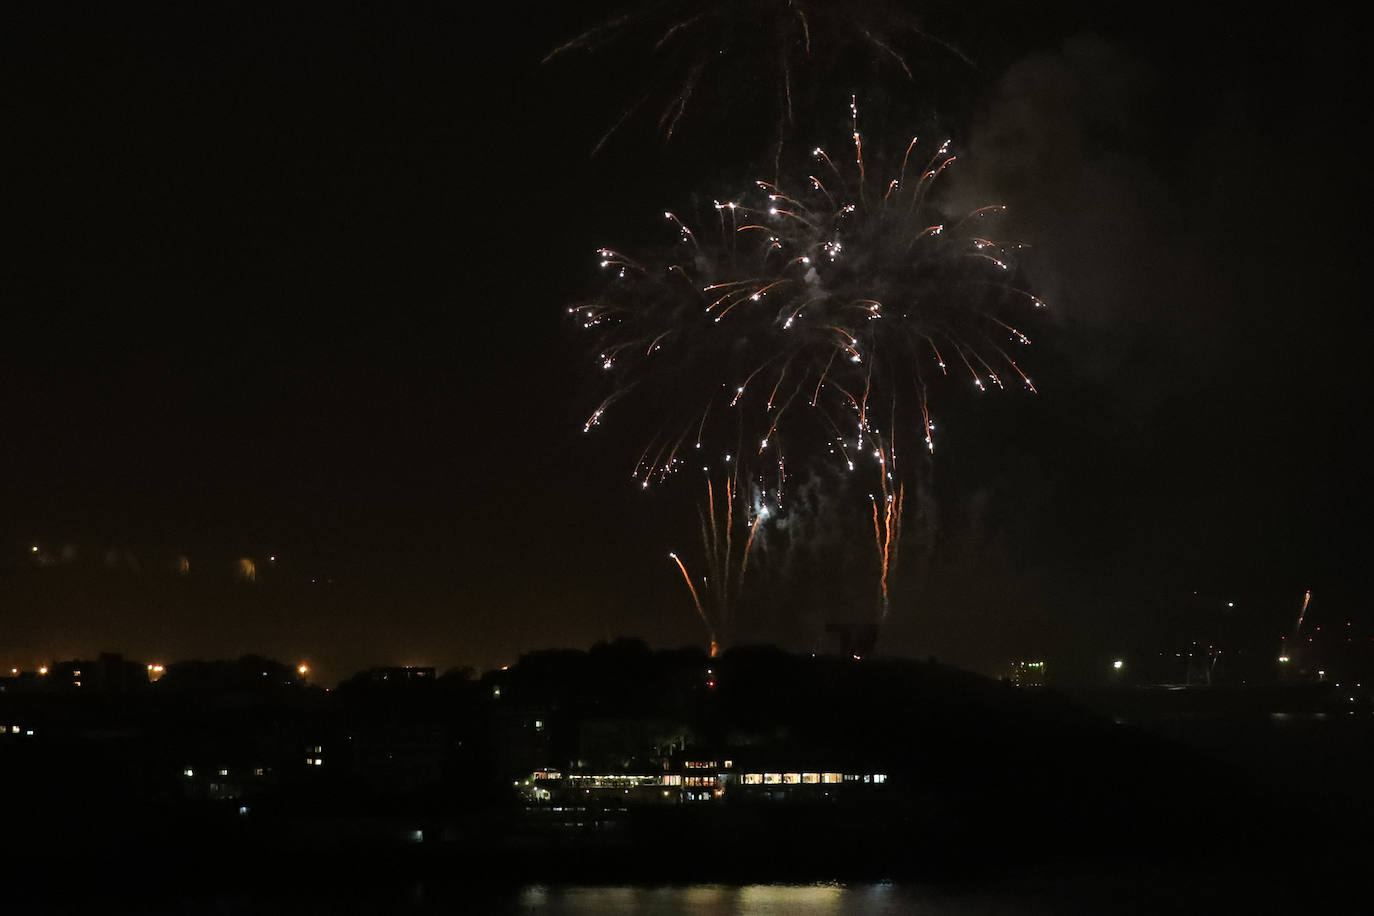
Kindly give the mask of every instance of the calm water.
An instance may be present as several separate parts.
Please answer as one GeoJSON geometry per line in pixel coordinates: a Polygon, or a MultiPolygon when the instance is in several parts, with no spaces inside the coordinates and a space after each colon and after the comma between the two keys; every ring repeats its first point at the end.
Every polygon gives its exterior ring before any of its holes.
{"type": "Polygon", "coordinates": [[[704,885],[657,887],[549,887],[534,885],[520,890],[504,912],[577,916],[581,914],[689,914],[705,916],[744,914],[751,916],[788,916],[792,914],[874,914],[927,914],[931,916],[968,913],[991,914],[1025,912],[1024,901],[990,899],[979,894],[957,895],[905,885],[879,883],[875,884],[757,885],[704,885]]]}
{"type": "MultiPolygon", "coordinates": [[[[1077,882],[1029,887],[972,888],[961,890],[892,883],[757,884],[753,885],[701,884],[662,886],[563,886],[535,884],[503,890],[463,887],[461,882],[415,882],[348,892],[318,884],[313,891],[297,886],[288,891],[220,892],[147,898],[140,904],[104,909],[111,913],[170,914],[229,916],[342,916],[354,914],[441,914],[447,916],[534,914],[549,916],[640,914],[647,916],[852,916],[896,916],[903,913],[924,916],[1003,916],[1026,913],[1141,913],[1186,911],[1165,897],[1077,882]]],[[[89,913],[88,907],[69,907],[56,897],[26,903],[25,913],[89,913]]]]}
{"type": "MultiPolygon", "coordinates": [[[[889,882],[796,884],[532,885],[492,888],[460,879],[401,881],[346,888],[323,876],[286,887],[234,890],[234,880],[193,893],[158,893],[148,888],[138,894],[103,898],[96,910],[112,915],[127,913],[188,916],[335,916],[401,914],[460,916],[530,914],[561,916],[640,914],[647,916],[892,916],[1011,916],[1015,914],[1136,914],[1314,912],[1309,905],[1321,901],[1321,913],[1369,912],[1368,908],[1350,909],[1341,901],[1339,876],[1307,874],[1296,883],[1253,871],[1157,870],[1143,864],[1107,875],[1096,873],[1042,878],[1032,875],[955,886],[889,882]]],[[[90,914],[90,900],[81,903],[51,889],[14,912],[90,914]]]]}
{"type": "Polygon", "coordinates": [[[1136,914],[1204,912],[1221,894],[1233,912],[1256,912],[1276,903],[1272,888],[1255,875],[1161,875],[1146,869],[1128,876],[1108,877],[1087,875],[1071,879],[1038,880],[1034,878],[957,888],[906,883],[724,884],[589,886],[529,885],[497,893],[467,893],[461,886],[418,883],[380,895],[265,905],[263,900],[216,901],[213,909],[199,911],[220,914],[339,914],[343,913],[472,914],[538,914],[542,916],[580,916],[630,914],[649,916],[860,916],[1011,916],[1015,914],[1136,914]]]}
{"type": "MultiPolygon", "coordinates": [[[[958,888],[902,883],[853,883],[645,886],[526,886],[497,901],[411,900],[419,911],[438,913],[544,914],[548,916],[580,916],[594,914],[644,914],[648,916],[855,916],[1010,916],[1016,914],[1167,914],[1214,912],[1219,900],[1225,901],[1222,912],[1266,912],[1281,906],[1286,895],[1269,880],[1254,873],[1160,873],[1146,866],[1127,874],[1046,879],[1028,877],[987,885],[958,888]]],[[[1347,912],[1329,896],[1327,913],[1347,912]]],[[[1301,893],[1289,906],[1310,898],[1301,893]]]]}

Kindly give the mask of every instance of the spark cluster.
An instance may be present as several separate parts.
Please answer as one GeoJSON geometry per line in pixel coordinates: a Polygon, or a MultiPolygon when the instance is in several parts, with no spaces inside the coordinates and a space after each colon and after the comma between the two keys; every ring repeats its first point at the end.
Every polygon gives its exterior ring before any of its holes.
{"type": "Polygon", "coordinates": [[[886,616],[888,583],[899,545],[904,496],[915,461],[908,452],[933,452],[936,441],[928,388],[937,378],[962,379],[977,392],[1012,387],[1036,391],[1016,352],[1031,343],[1021,324],[1045,303],[1017,283],[1019,245],[996,240],[1004,206],[986,206],[951,218],[936,191],[955,160],[947,142],[931,149],[912,139],[900,156],[868,162],[853,100],[849,135],[836,158],[818,146],[793,185],[759,180],[738,197],[715,201],[702,221],[663,214],[676,240],[640,255],[603,247],[597,254],[606,281],[598,296],[569,310],[596,337],[595,363],[609,390],[585,421],[586,432],[618,413],[650,435],[629,474],[642,489],[691,469],[705,475],[711,499],[701,527],[719,591],[730,592],[730,567],[741,582],[761,519],[786,510],[790,479],[799,470],[829,463],[862,480],[871,509],[879,573],[880,619],[886,616]],[[731,544],[722,534],[739,522],[747,532],[731,544]]]}

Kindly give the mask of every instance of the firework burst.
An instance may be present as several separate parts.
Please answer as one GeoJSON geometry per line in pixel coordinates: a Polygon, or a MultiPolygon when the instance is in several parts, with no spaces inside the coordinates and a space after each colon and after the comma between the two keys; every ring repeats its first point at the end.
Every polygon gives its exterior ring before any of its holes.
{"type": "Polygon", "coordinates": [[[816,147],[794,187],[760,180],[738,198],[715,201],[702,227],[665,212],[676,242],[638,257],[603,248],[598,255],[608,281],[597,298],[569,310],[597,339],[596,362],[609,390],[585,423],[588,432],[614,414],[650,434],[629,475],[645,489],[690,469],[706,483],[702,534],[711,600],[692,595],[714,642],[725,629],[730,602],[743,583],[760,525],[788,510],[790,473],[827,463],[843,471],[870,503],[880,624],[889,612],[889,587],[898,556],[906,493],[921,454],[934,452],[937,434],[928,394],[936,379],[959,380],[979,392],[1012,387],[1036,391],[1015,353],[1031,343],[1020,324],[1045,304],[1016,282],[1019,246],[995,240],[1002,206],[986,206],[952,219],[944,211],[937,187],[956,160],[947,142],[924,150],[914,138],[897,155],[869,161],[852,100],[849,135],[835,157],[816,147]]]}

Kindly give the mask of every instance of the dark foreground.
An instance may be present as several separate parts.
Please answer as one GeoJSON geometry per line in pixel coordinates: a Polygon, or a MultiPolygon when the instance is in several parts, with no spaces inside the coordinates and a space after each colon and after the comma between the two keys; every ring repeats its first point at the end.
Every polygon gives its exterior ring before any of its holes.
{"type": "Polygon", "coordinates": [[[1211,796],[1163,797],[1132,778],[1108,804],[1041,808],[1022,798],[1013,817],[965,795],[945,806],[894,799],[881,808],[861,811],[797,807],[638,811],[570,836],[532,830],[510,810],[450,823],[440,839],[406,843],[382,842],[350,823],[314,819],[232,824],[190,817],[151,828],[74,824],[70,849],[26,848],[22,838],[10,833],[8,898],[27,912],[190,913],[826,913],[998,913],[1368,912],[1364,889],[1371,852],[1369,786],[1341,781],[1350,771],[1328,767],[1333,755],[1353,766],[1369,749],[1364,722],[1324,720],[1220,723],[1170,720],[1170,728],[1200,731],[1188,749],[1201,782],[1217,771],[1234,776],[1211,796]],[[1235,768],[1223,756],[1267,750],[1262,766],[1235,768]],[[1202,753],[1202,739],[1223,749],[1202,753]]]}
{"type": "MultiPolygon", "coordinates": [[[[225,759],[249,737],[286,729],[267,700],[214,708],[203,696],[163,707],[108,699],[98,720],[59,719],[54,711],[97,708],[48,700],[47,744],[14,744],[3,773],[5,912],[212,913],[472,912],[625,913],[1116,912],[1362,912],[1366,869],[1374,850],[1374,717],[1363,703],[1325,689],[1102,690],[1071,695],[1019,691],[922,663],[840,667],[779,659],[763,678],[747,679],[765,663],[748,658],[711,669],[726,687],[693,687],[671,721],[660,706],[628,715],[646,692],[585,688],[569,676],[539,680],[513,669],[500,684],[462,687],[470,702],[369,691],[301,715],[299,728],[326,721],[343,739],[420,708],[448,718],[436,744],[457,763],[424,791],[383,793],[369,779],[381,763],[288,730],[288,753],[326,754],[333,777],[319,779],[314,765],[270,791],[219,799],[187,792],[178,762],[193,752],[188,734],[225,759]],[[636,745],[666,721],[702,749],[776,760],[860,755],[890,775],[882,789],[837,799],[799,793],[781,801],[730,789],[719,802],[572,806],[534,802],[511,789],[510,773],[530,772],[515,752],[541,760],[619,752],[607,736],[636,745]],[[535,716],[546,725],[533,745],[512,728],[535,716]],[[605,696],[623,697],[619,719],[607,718],[605,696]],[[143,710],[117,729],[115,710],[143,710]]],[[[630,762],[632,772],[690,766],[691,746],[630,762]]],[[[417,718],[392,735],[395,754],[418,741],[417,718]]]]}

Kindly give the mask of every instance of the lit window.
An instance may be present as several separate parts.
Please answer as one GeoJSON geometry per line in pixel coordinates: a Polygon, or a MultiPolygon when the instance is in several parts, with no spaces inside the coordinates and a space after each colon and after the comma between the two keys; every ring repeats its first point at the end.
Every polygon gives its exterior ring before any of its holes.
{"type": "Polygon", "coordinates": [[[320,766],[323,762],[322,758],[316,758],[314,762],[316,766],[320,766]]]}
{"type": "Polygon", "coordinates": [[[674,774],[663,775],[663,785],[668,786],[680,786],[682,783],[682,776],[674,774]]]}
{"type": "Polygon", "coordinates": [[[741,782],[746,785],[758,785],[763,783],[763,775],[758,773],[745,773],[741,782]]]}
{"type": "Polygon", "coordinates": [[[229,772],[227,768],[220,768],[218,772],[220,776],[228,776],[229,772]]]}
{"type": "Polygon", "coordinates": [[[873,783],[878,784],[885,783],[887,776],[884,774],[875,774],[873,777],[873,783]]]}
{"type": "Polygon", "coordinates": [[[820,774],[816,773],[802,773],[802,782],[805,784],[818,784],[820,781],[820,774]]]}
{"type": "Polygon", "coordinates": [[[790,785],[800,784],[801,780],[801,775],[798,773],[785,773],[782,777],[782,783],[790,785]]]}
{"type": "Polygon", "coordinates": [[[538,731],[544,729],[544,723],[542,719],[536,719],[534,722],[534,728],[538,731]]]}
{"type": "Polygon", "coordinates": [[[824,773],[822,776],[822,782],[828,784],[835,784],[843,782],[843,775],[839,773],[824,773]]]}
{"type": "Polygon", "coordinates": [[[194,771],[190,768],[185,768],[183,771],[183,775],[189,778],[194,776],[194,771]]]}
{"type": "Polygon", "coordinates": [[[305,761],[306,765],[313,765],[314,763],[314,758],[310,758],[308,757],[305,761]]]}
{"type": "Polygon", "coordinates": [[[264,775],[264,768],[259,767],[254,769],[254,775],[259,777],[264,775]]]}
{"type": "Polygon", "coordinates": [[[17,734],[20,732],[21,728],[19,725],[11,725],[11,733],[17,734]]]}
{"type": "Polygon", "coordinates": [[[724,762],[724,768],[729,769],[733,767],[733,761],[730,759],[726,759],[724,762]]]}
{"type": "Polygon", "coordinates": [[[767,773],[763,774],[763,784],[781,784],[783,780],[782,774],[776,773],[767,773]]]}

